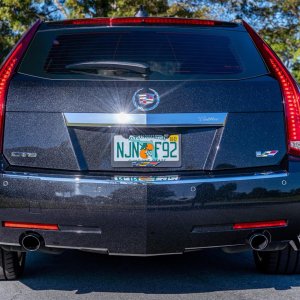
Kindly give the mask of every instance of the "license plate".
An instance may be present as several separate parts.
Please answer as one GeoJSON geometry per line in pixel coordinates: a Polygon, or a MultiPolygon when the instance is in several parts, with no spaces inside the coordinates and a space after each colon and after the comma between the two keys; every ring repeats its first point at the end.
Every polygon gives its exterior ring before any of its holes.
{"type": "Polygon", "coordinates": [[[181,166],[180,151],[180,135],[174,134],[169,135],[130,135],[126,137],[119,135],[115,135],[113,140],[112,159],[112,166],[115,167],[177,167],[181,166]]]}

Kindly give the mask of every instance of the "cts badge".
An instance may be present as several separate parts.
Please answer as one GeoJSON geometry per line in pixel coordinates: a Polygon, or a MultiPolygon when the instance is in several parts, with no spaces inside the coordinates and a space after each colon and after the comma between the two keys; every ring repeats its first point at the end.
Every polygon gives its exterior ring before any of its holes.
{"type": "Polygon", "coordinates": [[[256,157],[260,158],[271,157],[275,156],[278,152],[278,150],[270,150],[268,151],[263,151],[265,152],[260,151],[256,151],[256,157]]]}
{"type": "Polygon", "coordinates": [[[160,100],[159,94],[154,90],[152,89],[140,89],[134,93],[132,100],[134,105],[137,109],[138,109],[142,111],[147,111],[155,109],[159,104],[160,100]]]}

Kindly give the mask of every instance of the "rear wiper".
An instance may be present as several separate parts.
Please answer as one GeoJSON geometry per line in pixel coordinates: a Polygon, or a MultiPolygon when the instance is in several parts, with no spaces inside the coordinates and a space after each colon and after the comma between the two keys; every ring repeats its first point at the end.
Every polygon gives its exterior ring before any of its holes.
{"type": "Polygon", "coordinates": [[[132,72],[140,74],[144,74],[146,75],[150,73],[150,68],[148,64],[142,63],[123,61],[89,61],[87,62],[81,62],[67,65],[65,68],[71,71],[80,71],[99,70],[106,69],[104,70],[109,70],[113,71],[116,70],[132,72]]]}

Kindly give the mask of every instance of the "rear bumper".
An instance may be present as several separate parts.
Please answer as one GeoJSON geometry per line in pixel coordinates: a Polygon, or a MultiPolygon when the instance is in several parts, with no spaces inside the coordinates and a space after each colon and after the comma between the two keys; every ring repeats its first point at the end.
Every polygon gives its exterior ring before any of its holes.
{"type": "MultiPolygon", "coordinates": [[[[289,222],[287,227],[268,229],[274,242],[295,240],[300,233],[300,172],[277,172],[234,176],[188,177],[138,178],[119,177],[86,177],[20,173],[2,173],[0,191],[0,221],[11,221],[58,224],[60,231],[51,231],[35,230],[44,237],[46,248],[67,248],[98,251],[113,254],[151,255],[177,253],[204,248],[244,245],[250,234],[257,230],[233,230],[232,225],[235,223],[285,219],[289,222]]],[[[19,238],[25,229],[4,228],[0,226],[0,245],[19,246],[19,238]]]]}

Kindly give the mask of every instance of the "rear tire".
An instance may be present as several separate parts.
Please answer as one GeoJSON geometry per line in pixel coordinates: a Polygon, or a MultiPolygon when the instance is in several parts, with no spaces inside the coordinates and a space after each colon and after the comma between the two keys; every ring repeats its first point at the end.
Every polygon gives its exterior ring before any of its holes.
{"type": "Polygon", "coordinates": [[[282,250],[272,251],[253,251],[255,264],[258,270],[261,272],[269,274],[300,274],[300,251],[296,251],[289,245],[282,250]]]}
{"type": "Polygon", "coordinates": [[[22,252],[4,251],[6,250],[0,249],[0,280],[15,280],[21,277],[24,271],[26,257],[26,253],[22,252]]]}

